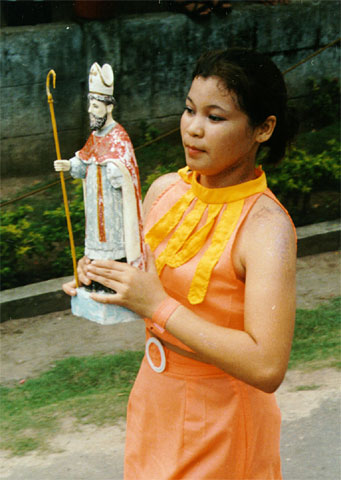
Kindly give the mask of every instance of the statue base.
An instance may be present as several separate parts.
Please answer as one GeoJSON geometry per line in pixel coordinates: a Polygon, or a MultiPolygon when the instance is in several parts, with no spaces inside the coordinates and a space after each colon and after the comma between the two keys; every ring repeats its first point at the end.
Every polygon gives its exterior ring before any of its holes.
{"type": "Polygon", "coordinates": [[[129,309],[116,305],[99,303],[90,298],[90,292],[83,287],[77,288],[77,295],[71,298],[71,308],[74,315],[85,318],[91,321],[104,325],[109,325],[128,322],[141,319],[139,315],[129,309]]]}

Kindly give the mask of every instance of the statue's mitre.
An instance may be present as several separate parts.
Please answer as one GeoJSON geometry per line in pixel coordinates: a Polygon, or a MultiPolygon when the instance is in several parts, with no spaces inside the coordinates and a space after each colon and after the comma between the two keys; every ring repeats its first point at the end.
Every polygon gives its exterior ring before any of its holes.
{"type": "Polygon", "coordinates": [[[89,93],[112,96],[114,91],[114,76],[112,68],[109,64],[104,64],[101,68],[98,63],[94,63],[91,67],[89,75],[89,93]]]}

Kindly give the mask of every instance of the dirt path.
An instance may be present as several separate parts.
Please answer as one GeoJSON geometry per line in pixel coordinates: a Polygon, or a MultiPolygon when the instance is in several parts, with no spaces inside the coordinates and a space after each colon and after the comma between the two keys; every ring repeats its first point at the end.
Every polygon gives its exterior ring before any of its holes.
{"type": "MultiPolygon", "coordinates": [[[[1,337],[1,383],[12,384],[24,379],[32,377],[53,366],[55,361],[66,357],[88,355],[96,353],[115,353],[126,349],[136,350],[143,349],[144,337],[143,321],[104,327],[88,321],[74,317],[67,311],[30,318],[9,321],[0,325],[1,337]]],[[[51,450],[56,453],[43,454],[35,452],[23,457],[9,457],[6,452],[0,452],[1,465],[0,470],[0,478],[11,480],[114,480],[122,478],[122,462],[124,446],[124,421],[116,425],[99,428],[92,425],[78,426],[70,419],[66,419],[60,432],[51,440],[51,450]]],[[[341,380],[339,371],[331,369],[325,369],[312,372],[290,371],[278,392],[277,397],[282,410],[284,426],[301,419],[307,418],[329,401],[335,402],[339,397],[341,380]]],[[[340,267],[340,252],[329,252],[322,254],[298,259],[297,278],[297,308],[314,308],[325,301],[341,294],[340,267]]]]}

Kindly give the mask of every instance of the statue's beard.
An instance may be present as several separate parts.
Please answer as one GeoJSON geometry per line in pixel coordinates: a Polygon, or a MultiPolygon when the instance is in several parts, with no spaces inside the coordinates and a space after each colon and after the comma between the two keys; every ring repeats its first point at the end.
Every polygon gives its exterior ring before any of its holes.
{"type": "Polygon", "coordinates": [[[107,120],[107,114],[102,117],[97,116],[93,114],[91,114],[89,115],[90,125],[90,129],[93,131],[102,129],[105,124],[107,120]]]}

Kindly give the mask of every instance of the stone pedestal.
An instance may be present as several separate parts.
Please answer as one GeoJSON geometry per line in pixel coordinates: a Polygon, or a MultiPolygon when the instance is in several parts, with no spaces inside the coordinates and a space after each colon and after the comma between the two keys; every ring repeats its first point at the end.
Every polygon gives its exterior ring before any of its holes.
{"type": "Polygon", "coordinates": [[[140,319],[140,316],[128,309],[116,305],[99,303],[90,298],[90,292],[83,287],[77,288],[77,295],[71,298],[71,303],[72,313],[77,316],[82,317],[100,324],[103,325],[109,325],[119,323],[123,323],[140,319]]]}

